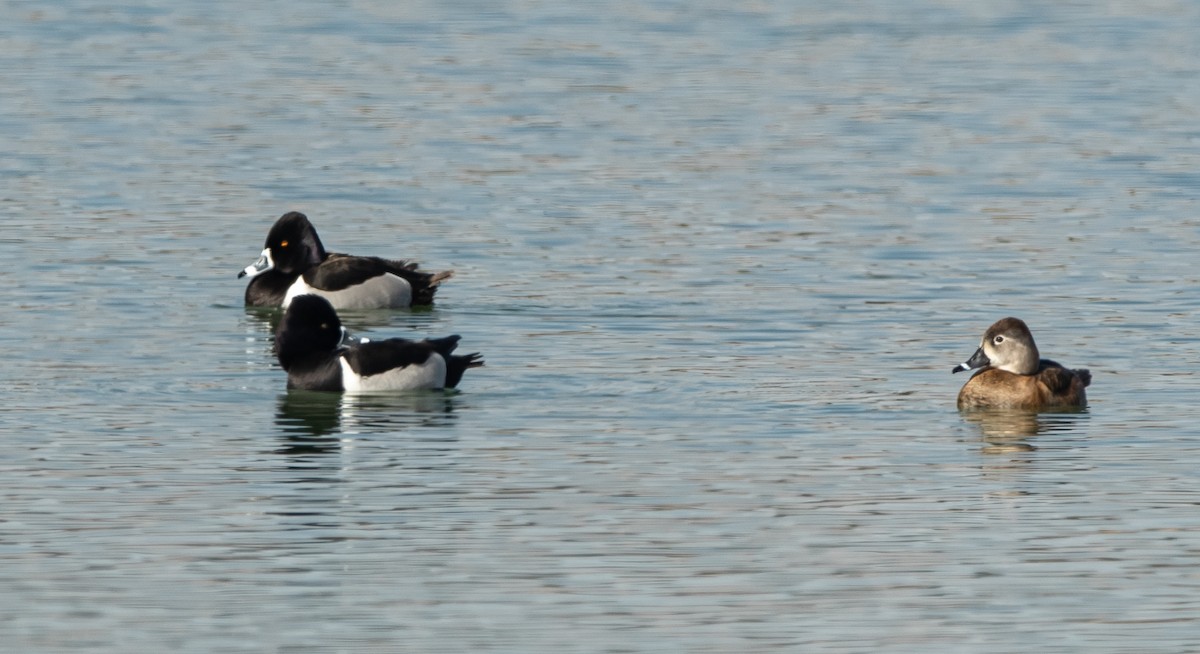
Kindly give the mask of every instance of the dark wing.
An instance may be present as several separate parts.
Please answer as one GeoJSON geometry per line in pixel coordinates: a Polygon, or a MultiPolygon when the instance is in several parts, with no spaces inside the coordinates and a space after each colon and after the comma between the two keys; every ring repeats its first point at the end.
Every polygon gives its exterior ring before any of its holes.
{"type": "Polygon", "coordinates": [[[1089,370],[1085,369],[1075,369],[1071,371],[1081,380],[1084,387],[1090,386],[1091,378],[1091,374],[1089,370]]]}
{"type": "Polygon", "coordinates": [[[448,359],[456,348],[461,338],[458,334],[434,339],[425,339],[423,342],[428,344],[439,354],[448,359]]]}
{"type": "Polygon", "coordinates": [[[377,257],[362,257],[335,253],[330,255],[320,266],[310,270],[305,276],[306,281],[314,287],[330,291],[337,291],[363,282],[368,279],[388,273],[393,274],[407,281],[412,287],[412,305],[432,305],[434,296],[440,283],[454,275],[452,271],[429,273],[418,270],[419,265],[415,262],[407,260],[390,260],[377,257]]]}
{"type": "Polygon", "coordinates": [[[421,271],[417,262],[406,260],[389,260],[383,259],[383,263],[387,266],[387,271],[407,281],[412,286],[412,305],[429,305],[433,303],[435,295],[441,282],[453,276],[453,271],[444,271],[433,273],[421,271]]]}
{"type": "Polygon", "coordinates": [[[414,341],[398,338],[394,338],[361,344],[348,349],[342,355],[357,374],[364,376],[379,374],[390,370],[426,362],[436,350],[429,341],[414,341]]]}
{"type": "Polygon", "coordinates": [[[315,288],[330,291],[339,291],[390,272],[387,262],[383,259],[372,257],[359,257],[339,255],[332,255],[320,265],[307,271],[304,276],[307,283],[315,288]]]}
{"type": "Polygon", "coordinates": [[[1090,372],[1086,370],[1070,370],[1063,367],[1054,361],[1043,359],[1041,362],[1038,377],[1054,395],[1069,393],[1074,379],[1078,376],[1084,387],[1090,384],[1090,372]]]}
{"type": "Polygon", "coordinates": [[[446,337],[435,339],[429,339],[425,342],[429,343],[445,360],[447,364],[447,372],[445,384],[445,388],[455,388],[467,369],[484,366],[481,353],[473,353],[465,355],[452,355],[461,337],[456,335],[446,337]]]}

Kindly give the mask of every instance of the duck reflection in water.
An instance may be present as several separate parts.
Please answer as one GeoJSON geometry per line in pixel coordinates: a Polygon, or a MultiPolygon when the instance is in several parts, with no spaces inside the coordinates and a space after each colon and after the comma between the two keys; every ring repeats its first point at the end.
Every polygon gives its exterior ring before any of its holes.
{"type": "Polygon", "coordinates": [[[1079,431],[1079,423],[1089,412],[1084,408],[1076,409],[1060,409],[1052,413],[1018,409],[988,409],[966,410],[960,412],[964,419],[979,427],[985,453],[1004,453],[1037,450],[1036,446],[1027,441],[1032,438],[1040,435],[1075,432],[1079,431]]]}
{"type": "Polygon", "coordinates": [[[402,432],[413,428],[444,427],[454,423],[457,393],[441,391],[415,391],[399,393],[359,394],[340,394],[314,391],[290,390],[280,396],[275,422],[279,430],[287,440],[289,447],[309,448],[315,452],[337,450],[342,435],[402,432]]]}
{"type": "Polygon", "coordinates": [[[315,437],[334,435],[340,432],[341,420],[341,397],[335,394],[298,390],[285,393],[280,395],[276,417],[276,424],[283,433],[315,437]]]}

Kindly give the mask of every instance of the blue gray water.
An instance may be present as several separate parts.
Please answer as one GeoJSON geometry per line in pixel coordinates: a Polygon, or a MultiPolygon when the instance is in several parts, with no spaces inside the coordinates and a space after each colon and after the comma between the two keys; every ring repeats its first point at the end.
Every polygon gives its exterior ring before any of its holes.
{"type": "Polygon", "coordinates": [[[1200,650],[1200,441],[1197,316],[1200,311],[1200,6],[1186,2],[960,3],[956,2],[772,3],[301,2],[3,3],[0,11],[0,271],[4,364],[0,368],[0,640],[10,652],[745,652],[1176,652],[1200,650]],[[354,313],[346,321],[368,336],[458,334],[488,365],[469,372],[459,392],[366,399],[289,392],[270,351],[272,313],[244,310],[236,272],[257,256],[270,223],[288,209],[307,212],[331,250],[419,259],[428,268],[457,270],[434,310],[354,313]],[[953,402],[964,375],[950,376],[990,322],[1011,314],[1029,322],[1045,355],[1094,373],[1090,409],[1076,414],[960,416],[953,402]]]}

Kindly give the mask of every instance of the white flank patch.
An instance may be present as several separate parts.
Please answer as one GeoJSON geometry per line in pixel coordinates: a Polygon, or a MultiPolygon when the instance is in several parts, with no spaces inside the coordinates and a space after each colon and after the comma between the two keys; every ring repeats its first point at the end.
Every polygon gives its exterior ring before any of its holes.
{"type": "Polygon", "coordinates": [[[411,286],[406,280],[390,273],[370,279],[363,283],[337,291],[326,291],[312,287],[301,277],[289,288],[282,305],[286,309],[294,297],[306,294],[318,295],[327,299],[335,309],[366,309],[408,307],[411,303],[411,286]]]}
{"type": "Polygon", "coordinates": [[[446,377],[446,363],[442,356],[435,353],[423,364],[405,366],[374,375],[362,376],[355,372],[344,357],[339,357],[342,373],[342,380],[345,391],[351,393],[364,392],[398,391],[443,388],[446,377]]]}

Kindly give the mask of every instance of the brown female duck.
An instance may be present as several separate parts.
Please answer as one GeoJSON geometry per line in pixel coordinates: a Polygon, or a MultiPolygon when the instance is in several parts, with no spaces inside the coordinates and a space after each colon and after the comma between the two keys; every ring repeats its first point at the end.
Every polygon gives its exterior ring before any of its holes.
{"type": "Polygon", "coordinates": [[[967,370],[978,370],[961,389],[957,401],[959,409],[988,408],[1048,409],[1087,406],[1085,389],[1091,382],[1091,373],[1085,369],[1068,369],[1051,360],[1041,359],[1032,335],[1024,322],[1016,318],[1009,317],[996,322],[985,332],[980,346],[968,361],[953,368],[952,373],[967,370]]]}

